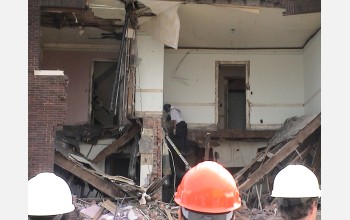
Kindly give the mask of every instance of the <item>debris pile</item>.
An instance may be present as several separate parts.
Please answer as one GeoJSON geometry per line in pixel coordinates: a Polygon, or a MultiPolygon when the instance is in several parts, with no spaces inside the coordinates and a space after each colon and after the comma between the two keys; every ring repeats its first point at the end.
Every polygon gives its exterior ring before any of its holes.
{"type": "MultiPolygon", "coordinates": [[[[138,202],[134,200],[132,201],[116,201],[106,200],[98,202],[94,200],[89,202],[82,199],[75,199],[74,203],[76,207],[75,211],[75,217],[69,219],[82,220],[174,220],[178,219],[178,206],[174,203],[165,203],[157,200],[148,202],[142,205],[138,202]]],[[[240,208],[235,211],[236,220],[282,220],[278,213],[275,205],[267,206],[261,210],[254,208],[250,209],[243,204],[240,208]]]]}
{"type": "MultiPolygon", "coordinates": [[[[320,159],[321,145],[320,140],[321,114],[308,116],[289,118],[284,124],[252,162],[234,174],[242,199],[242,206],[236,212],[236,220],[268,220],[272,219],[279,220],[280,218],[273,200],[270,196],[274,177],[282,168],[288,164],[300,163],[309,166],[316,174],[320,174],[320,159]]],[[[56,149],[55,164],[68,174],[65,179],[71,180],[78,179],[89,184],[100,194],[102,198],[75,198],[74,203],[76,208],[74,212],[70,214],[68,219],[83,220],[103,220],[107,219],[120,220],[139,220],[168,219],[173,220],[177,219],[178,206],[174,203],[166,203],[159,201],[159,197],[154,195],[163,187],[167,175],[160,179],[154,179],[147,187],[139,186],[131,179],[121,176],[114,176],[106,174],[92,161],[76,152],[70,152],[58,146],[56,149]]],[[[110,152],[114,152],[138,132],[139,127],[135,126],[123,134],[118,140],[107,147],[108,151],[102,151],[100,158],[105,158],[110,152]]]]}
{"type": "Polygon", "coordinates": [[[177,211],[178,207],[174,205],[169,204],[158,201],[151,201],[146,204],[141,204],[136,201],[129,201],[125,202],[124,200],[112,202],[112,201],[108,199],[97,203],[95,199],[89,202],[82,199],[75,198],[74,203],[76,208],[73,215],[75,215],[74,219],[81,220],[150,220],[154,219],[165,220],[173,220],[177,219],[177,211]]]}

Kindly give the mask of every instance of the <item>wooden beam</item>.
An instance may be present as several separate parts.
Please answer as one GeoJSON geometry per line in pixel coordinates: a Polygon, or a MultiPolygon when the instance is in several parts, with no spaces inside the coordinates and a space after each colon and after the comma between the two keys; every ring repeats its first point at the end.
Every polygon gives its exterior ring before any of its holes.
{"type": "Polygon", "coordinates": [[[115,197],[120,196],[124,196],[125,194],[118,190],[112,183],[100,178],[92,173],[74,163],[74,162],[64,157],[61,153],[57,152],[56,151],[54,160],[55,164],[59,166],[68,171],[74,175],[87,182],[93,186],[97,189],[114,199],[115,197]]]}
{"type": "MultiPolygon", "coordinates": [[[[321,0],[271,0],[267,1],[257,0],[192,0],[191,3],[194,4],[223,5],[221,6],[235,6],[244,8],[245,7],[249,8],[253,7],[262,8],[282,8],[286,10],[285,15],[290,15],[310,13],[321,12],[321,0]]],[[[190,0],[164,0],[169,2],[174,1],[188,3],[190,0]]]]}
{"type": "Polygon", "coordinates": [[[316,150],[311,167],[310,168],[316,175],[318,179],[319,182],[321,182],[321,169],[320,171],[321,165],[321,138],[317,141],[316,146],[316,150]]]}
{"type": "Polygon", "coordinates": [[[308,147],[301,152],[297,152],[300,154],[298,155],[296,155],[293,159],[288,162],[288,164],[293,164],[302,163],[303,159],[304,161],[306,157],[310,152],[313,148],[316,145],[309,145],[308,147]]]}
{"type": "Polygon", "coordinates": [[[319,113],[312,121],[301,130],[298,133],[295,137],[288,141],[285,145],[281,147],[279,151],[275,153],[275,155],[268,159],[260,168],[253,172],[249,178],[242,184],[238,187],[240,191],[245,191],[249,189],[250,188],[265,175],[271,171],[274,167],[284,159],[291,153],[310,135],[321,125],[320,120],[321,122],[321,116],[319,113]]]}
{"type": "Polygon", "coordinates": [[[89,11],[84,8],[74,8],[68,7],[70,8],[64,7],[54,7],[42,6],[41,11],[41,12],[58,13],[72,13],[83,14],[89,12],[89,11]]]}
{"type": "Polygon", "coordinates": [[[280,8],[282,7],[277,4],[272,4],[277,0],[272,1],[268,1],[254,0],[191,0],[193,1],[185,0],[166,0],[164,1],[171,2],[173,1],[186,3],[190,2],[192,4],[199,4],[218,5],[222,5],[227,6],[227,5],[231,6],[250,7],[263,7],[276,8],[280,8]]]}
{"type": "Polygon", "coordinates": [[[41,0],[40,2],[42,7],[54,7],[71,8],[79,8],[84,9],[86,5],[86,0],[76,0],[72,1],[62,0],[41,0]]]}
{"type": "Polygon", "coordinates": [[[125,132],[124,132],[122,136],[108,146],[97,155],[92,161],[92,162],[96,164],[100,162],[104,159],[111,154],[115,152],[120,148],[127,143],[133,138],[140,132],[140,125],[139,127],[136,123],[132,128],[125,132]]]}
{"type": "MultiPolygon", "coordinates": [[[[304,126],[296,125],[297,122],[294,120],[286,120],[286,121],[280,130],[276,131],[276,133],[273,138],[268,143],[268,144],[264,150],[260,152],[250,164],[246,166],[234,175],[234,177],[237,183],[241,183],[242,178],[248,176],[247,172],[252,172],[258,165],[258,167],[262,166],[260,164],[264,163],[267,159],[267,157],[269,158],[277,152],[282,146],[282,142],[283,142],[291,138],[304,127],[314,119],[315,118],[303,117],[305,118],[301,120],[297,119],[298,123],[300,123],[304,124],[304,126]],[[295,126],[300,127],[300,129],[296,132],[294,134],[295,126]]],[[[303,145],[307,144],[305,140],[303,145]]]]}
{"type": "Polygon", "coordinates": [[[174,220],[171,215],[170,210],[167,208],[163,208],[163,209],[165,212],[168,218],[168,220],[174,220]]]}
{"type": "Polygon", "coordinates": [[[242,140],[252,139],[257,140],[266,140],[271,139],[274,135],[276,131],[277,130],[252,130],[230,129],[220,130],[216,131],[204,130],[189,129],[187,137],[187,139],[203,145],[204,147],[206,138],[209,132],[210,140],[217,139],[242,140]]]}
{"type": "Polygon", "coordinates": [[[272,138],[276,131],[274,130],[251,130],[231,129],[224,129],[226,130],[210,131],[197,131],[193,130],[188,132],[190,133],[207,136],[207,133],[209,133],[210,138],[224,138],[243,139],[250,139],[248,138],[255,139],[268,139],[272,138]]]}
{"type": "Polygon", "coordinates": [[[116,204],[115,204],[109,200],[107,198],[107,200],[101,203],[101,207],[102,206],[106,209],[113,214],[115,214],[117,209],[117,208],[116,204]]]}
{"type": "Polygon", "coordinates": [[[290,15],[303,14],[310,13],[321,12],[321,0],[281,0],[281,5],[286,11],[282,14],[286,15],[290,15]]]}
{"type": "Polygon", "coordinates": [[[237,183],[240,182],[241,178],[242,178],[244,173],[249,169],[256,163],[257,163],[258,160],[264,156],[263,150],[251,163],[243,168],[234,175],[234,179],[235,179],[237,183]]]}
{"type": "MultiPolygon", "coordinates": [[[[127,88],[128,92],[127,93],[127,116],[130,118],[134,118],[135,116],[135,101],[134,103],[135,98],[135,94],[136,88],[134,85],[136,85],[135,77],[136,73],[136,69],[133,65],[130,69],[130,70],[128,78],[128,84],[127,88]]],[[[135,40],[133,39],[131,39],[131,48],[135,48],[135,40]]],[[[137,56],[134,54],[131,54],[131,57],[135,58],[137,56]]],[[[134,49],[130,51],[133,53],[134,49]]]]}

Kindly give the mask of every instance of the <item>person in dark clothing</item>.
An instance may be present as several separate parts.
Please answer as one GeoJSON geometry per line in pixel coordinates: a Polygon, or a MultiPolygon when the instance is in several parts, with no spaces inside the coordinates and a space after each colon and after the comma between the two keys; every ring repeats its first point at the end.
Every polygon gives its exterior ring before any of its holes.
{"type": "Polygon", "coordinates": [[[174,141],[181,153],[185,155],[189,153],[189,152],[188,148],[186,144],[187,140],[187,132],[188,134],[187,124],[184,120],[182,116],[181,111],[169,104],[164,104],[163,108],[166,113],[170,116],[170,119],[173,125],[173,129],[175,141],[174,141]]]}

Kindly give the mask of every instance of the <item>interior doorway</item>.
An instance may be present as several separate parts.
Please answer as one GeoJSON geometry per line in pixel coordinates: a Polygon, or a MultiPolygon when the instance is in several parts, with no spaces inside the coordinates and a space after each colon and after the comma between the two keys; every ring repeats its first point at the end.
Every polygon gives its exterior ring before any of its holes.
{"type": "Polygon", "coordinates": [[[113,83],[115,78],[115,72],[117,65],[117,61],[94,61],[92,66],[93,71],[91,83],[91,124],[94,125],[112,126],[115,124],[114,119],[114,114],[109,112],[110,105],[111,101],[113,87],[113,83]]]}
{"type": "Polygon", "coordinates": [[[218,129],[237,129],[246,130],[249,126],[249,105],[246,103],[248,102],[247,89],[249,89],[249,62],[228,62],[226,61],[222,62],[218,61],[216,64],[217,78],[217,101],[218,123],[218,129]]]}

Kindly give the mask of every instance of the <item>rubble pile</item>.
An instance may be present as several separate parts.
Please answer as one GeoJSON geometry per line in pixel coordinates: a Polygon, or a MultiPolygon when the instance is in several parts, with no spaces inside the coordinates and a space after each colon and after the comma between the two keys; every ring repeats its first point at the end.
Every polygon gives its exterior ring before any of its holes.
{"type": "Polygon", "coordinates": [[[91,202],[85,201],[82,199],[75,199],[74,204],[76,208],[73,214],[69,216],[75,215],[74,219],[81,220],[150,220],[155,219],[164,220],[173,219],[173,220],[177,219],[177,211],[178,207],[174,204],[169,204],[158,201],[151,201],[146,204],[141,204],[137,201],[130,201],[126,202],[118,201],[113,202],[107,199],[103,201],[97,202],[93,199],[91,202]]]}
{"type": "MultiPolygon", "coordinates": [[[[148,202],[145,204],[141,204],[137,201],[131,201],[125,202],[106,200],[98,202],[94,200],[89,202],[82,199],[76,199],[74,203],[76,208],[70,215],[69,219],[82,220],[178,220],[178,208],[180,207],[173,203],[165,203],[157,200],[148,202]]],[[[254,208],[250,209],[246,206],[243,205],[235,211],[236,220],[282,220],[278,213],[275,205],[267,206],[262,210],[254,208]]]]}

